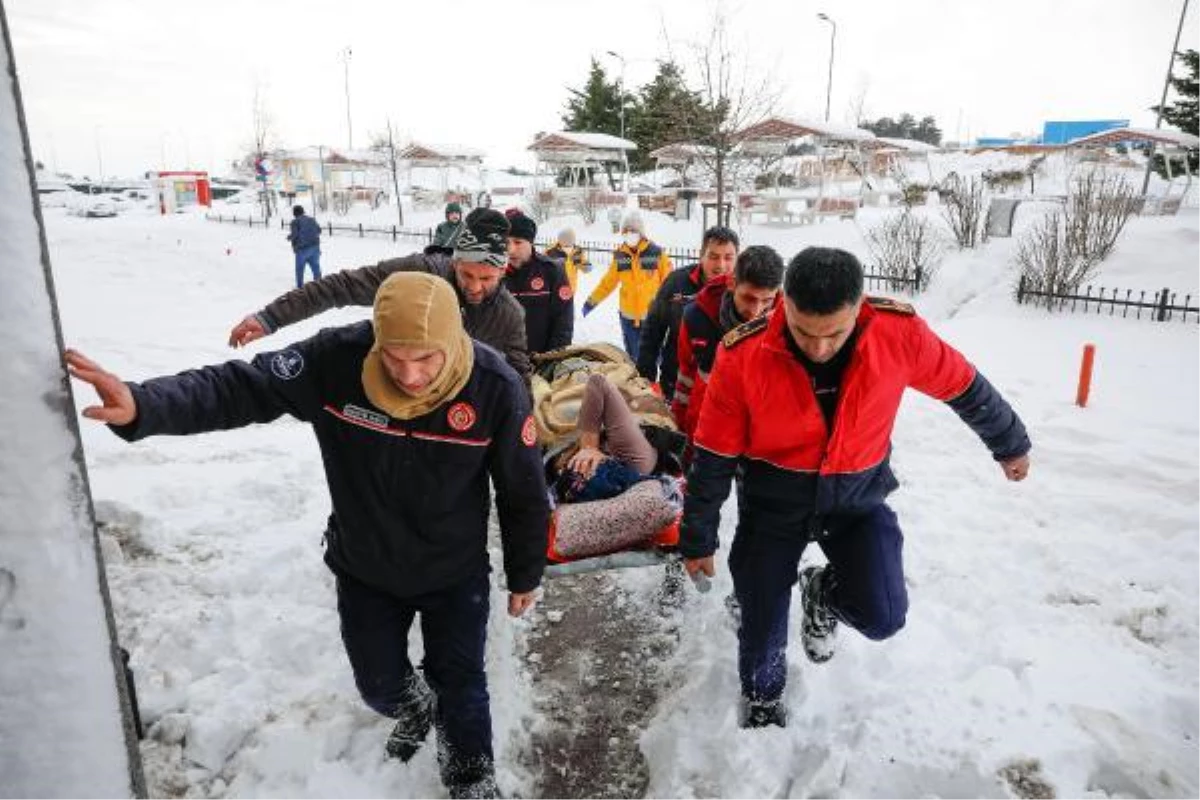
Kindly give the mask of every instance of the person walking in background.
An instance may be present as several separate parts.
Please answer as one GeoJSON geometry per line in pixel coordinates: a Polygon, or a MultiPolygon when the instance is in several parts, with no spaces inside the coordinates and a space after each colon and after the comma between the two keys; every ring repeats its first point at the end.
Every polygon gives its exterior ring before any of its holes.
{"type": "Polygon", "coordinates": [[[316,220],[306,214],[302,205],[296,205],[292,208],[294,217],[290,224],[290,231],[286,239],[291,243],[295,259],[295,280],[297,288],[304,284],[304,273],[306,266],[310,266],[315,281],[321,279],[320,260],[320,227],[316,220]]]}
{"type": "Polygon", "coordinates": [[[432,241],[426,252],[442,252],[449,254],[452,250],[456,239],[463,225],[462,207],[458,202],[449,202],[445,208],[445,220],[439,224],[435,229],[432,241]]]}
{"type": "Polygon", "coordinates": [[[589,272],[593,269],[592,264],[588,261],[586,251],[576,246],[576,236],[574,230],[568,227],[561,230],[558,234],[555,241],[545,251],[546,256],[561,263],[567,276],[572,292],[577,291],[578,271],[589,272]]]}
{"type": "Polygon", "coordinates": [[[71,375],[94,386],[103,405],[84,408],[83,416],[109,424],[113,433],[130,442],[154,435],[187,435],[269,422],[285,414],[312,425],[322,455],[332,506],[324,537],[326,563],[334,574],[342,639],[359,693],[370,708],[397,721],[384,749],[389,756],[408,762],[436,727],[439,771],[451,797],[496,797],[490,704],[484,661],[490,598],[488,524],[494,490],[511,617],[520,616],[534,604],[544,570],[549,509],[531,402],[520,377],[491,348],[472,341],[463,328],[458,300],[448,281],[425,273],[396,273],[379,288],[371,321],[323,330],[309,339],[254,357],[128,385],[76,350],[65,353],[71,375]],[[419,612],[424,655],[423,675],[409,662],[409,630],[419,612]]]}
{"type": "Polygon", "coordinates": [[[803,616],[801,635],[805,655],[816,664],[833,657],[837,627],[843,622],[876,642],[893,636],[904,626],[909,603],[902,565],[903,536],[895,514],[885,500],[899,485],[889,466],[891,433],[904,391],[910,387],[948,404],[983,441],[1008,481],[1023,481],[1029,473],[1031,444],[1022,421],[1000,394],[972,364],[930,330],[910,306],[887,299],[862,297],[863,273],[859,259],[840,249],[810,247],[797,254],[786,270],[782,308],[731,330],[719,350],[698,422],[681,527],[680,549],[688,575],[713,575],[721,513],[734,474],[741,470],[739,518],[728,561],[741,616],[737,633],[741,727],[785,726],[787,715],[782,698],[787,676],[788,623],[792,586],[799,583],[803,616]],[[808,543],[818,542],[829,564],[798,569],[808,543]]]}
{"type": "Polygon", "coordinates": [[[704,231],[699,262],[691,267],[673,270],[662,283],[652,302],[641,331],[637,361],[639,373],[651,383],[658,383],[666,400],[671,401],[674,396],[679,365],[677,347],[680,340],[679,334],[684,310],[704,285],[732,271],[738,255],[739,239],[735,232],[723,226],[716,226],[704,231]]]}
{"type": "Polygon", "coordinates": [[[584,305],[582,312],[585,317],[608,297],[619,285],[619,313],[625,352],[637,363],[641,327],[657,291],[672,269],[671,259],[664,250],[645,236],[644,223],[638,211],[628,211],[621,220],[622,243],[614,250],[610,266],[584,305]]]}

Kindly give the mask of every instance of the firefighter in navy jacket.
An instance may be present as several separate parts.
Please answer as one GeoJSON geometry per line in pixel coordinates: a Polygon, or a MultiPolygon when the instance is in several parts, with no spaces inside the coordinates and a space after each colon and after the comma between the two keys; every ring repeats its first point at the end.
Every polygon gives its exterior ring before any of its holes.
{"type": "Polygon", "coordinates": [[[86,408],[83,415],[110,423],[115,433],[130,441],[161,434],[183,435],[269,422],[285,414],[312,424],[320,448],[332,501],[325,560],[336,576],[342,635],[359,690],[368,706],[399,721],[387,745],[388,753],[407,761],[437,723],[442,777],[453,796],[487,796],[495,791],[490,716],[484,661],[489,591],[487,537],[489,478],[495,487],[511,615],[521,615],[532,603],[542,575],[548,523],[547,498],[528,395],[521,379],[497,352],[465,335],[455,291],[443,279],[424,273],[396,273],[385,281],[377,294],[373,321],[329,329],[279,351],[136,384],[125,384],[74,350],[66,354],[72,375],[95,386],[104,406],[86,408]],[[422,614],[425,682],[408,661],[407,631],[417,611],[422,614]]]}
{"type": "Polygon", "coordinates": [[[524,308],[528,350],[532,353],[542,353],[568,346],[572,343],[574,320],[574,293],[563,265],[535,250],[534,246],[537,230],[536,222],[516,209],[511,209],[505,213],[511,228],[508,240],[508,263],[503,284],[524,308]]]}
{"type": "Polygon", "coordinates": [[[843,622],[873,640],[887,639],[903,626],[908,605],[901,561],[902,534],[885,497],[899,485],[889,468],[890,436],[903,392],[910,387],[949,404],[983,441],[1009,480],[1024,480],[1029,468],[1030,441],[1019,418],[989,382],[959,353],[935,335],[907,304],[862,298],[862,267],[852,254],[836,249],[808,248],[795,257],[786,271],[784,307],[732,330],[722,341],[694,437],[695,455],[688,479],[680,545],[689,574],[713,574],[720,511],[736,468],[744,470],[738,504],[740,517],[728,561],[741,611],[738,660],[742,694],[740,721],[744,728],[787,723],[781,700],[784,687],[790,592],[805,545],[816,540],[829,561],[827,567],[807,567],[798,575],[804,615],[801,631],[805,654],[818,664],[832,656],[837,623],[843,622]]]}

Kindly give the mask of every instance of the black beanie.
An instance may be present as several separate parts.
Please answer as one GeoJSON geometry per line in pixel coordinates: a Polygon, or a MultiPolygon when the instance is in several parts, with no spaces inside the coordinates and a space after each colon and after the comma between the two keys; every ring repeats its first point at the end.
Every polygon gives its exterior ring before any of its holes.
{"type": "Polygon", "coordinates": [[[454,244],[453,260],[483,264],[503,269],[507,262],[507,238],[509,234],[509,222],[504,215],[494,209],[477,208],[468,214],[454,244]]]}
{"type": "Polygon", "coordinates": [[[514,238],[534,242],[537,232],[537,226],[535,221],[518,210],[511,210],[506,213],[510,227],[510,236],[514,238]]]}

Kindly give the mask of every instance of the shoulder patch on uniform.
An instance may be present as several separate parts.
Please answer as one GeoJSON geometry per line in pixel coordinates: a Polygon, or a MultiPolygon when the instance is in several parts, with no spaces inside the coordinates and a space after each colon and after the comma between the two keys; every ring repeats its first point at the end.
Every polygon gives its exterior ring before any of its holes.
{"type": "Polygon", "coordinates": [[[304,368],[304,361],[300,352],[294,349],[288,349],[277,353],[271,358],[270,367],[273,374],[280,379],[285,381],[294,379],[300,375],[304,368]]]}
{"type": "Polygon", "coordinates": [[[740,325],[734,328],[724,335],[722,339],[722,343],[727,349],[734,346],[745,339],[766,330],[769,320],[768,315],[763,315],[740,325]]]}
{"type": "Polygon", "coordinates": [[[878,311],[886,312],[910,316],[914,316],[916,312],[914,307],[907,303],[900,302],[891,298],[867,296],[866,301],[871,307],[878,311]]]}

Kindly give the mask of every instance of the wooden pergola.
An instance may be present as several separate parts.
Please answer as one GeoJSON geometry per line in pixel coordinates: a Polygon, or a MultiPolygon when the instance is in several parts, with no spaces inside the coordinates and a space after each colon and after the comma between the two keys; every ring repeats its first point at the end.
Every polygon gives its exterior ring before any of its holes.
{"type": "Polygon", "coordinates": [[[587,178],[595,168],[603,169],[613,184],[612,165],[627,165],[627,152],[638,149],[636,143],[610,134],[590,132],[557,131],[539,134],[528,149],[535,154],[536,163],[535,174],[539,179],[549,174],[554,179],[562,169],[568,172],[568,186],[573,187],[586,184],[587,178]]]}
{"type": "Polygon", "coordinates": [[[413,141],[397,153],[397,159],[405,163],[407,167],[407,183],[412,186],[412,169],[421,167],[439,169],[440,187],[443,192],[449,189],[449,170],[453,167],[474,169],[480,173],[480,180],[482,184],[483,152],[474,149],[452,145],[438,145],[413,141]]]}

